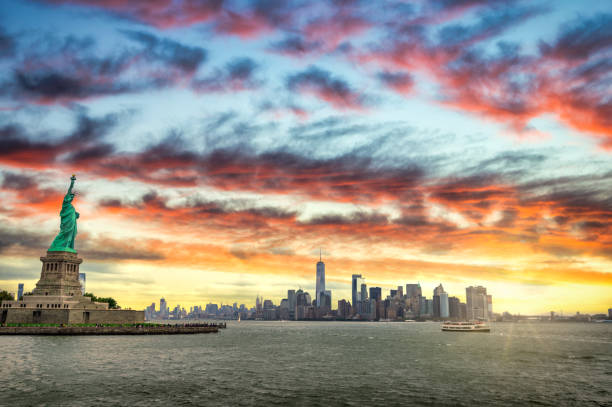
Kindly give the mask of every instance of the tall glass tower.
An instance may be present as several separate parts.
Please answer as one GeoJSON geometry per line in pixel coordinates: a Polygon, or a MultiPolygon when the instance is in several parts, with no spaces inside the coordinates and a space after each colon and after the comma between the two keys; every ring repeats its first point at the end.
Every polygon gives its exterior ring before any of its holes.
{"type": "Polygon", "coordinates": [[[361,285],[365,283],[365,279],[363,279],[361,274],[353,274],[352,277],[352,305],[353,309],[357,309],[357,303],[361,301],[362,301],[361,289],[361,285]]]}
{"type": "Polygon", "coordinates": [[[316,306],[319,307],[321,306],[321,294],[325,292],[325,265],[322,261],[321,252],[320,250],[320,260],[316,266],[316,306]]]}

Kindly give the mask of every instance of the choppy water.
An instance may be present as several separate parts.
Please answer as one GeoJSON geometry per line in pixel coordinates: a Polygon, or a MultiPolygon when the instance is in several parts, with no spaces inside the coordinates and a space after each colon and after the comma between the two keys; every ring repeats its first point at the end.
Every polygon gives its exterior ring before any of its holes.
{"type": "Polygon", "coordinates": [[[401,404],[426,405],[612,405],[612,324],[495,324],[491,334],[442,333],[437,323],[266,322],[228,323],[228,329],[217,334],[162,336],[39,337],[0,337],[0,405],[22,406],[39,405],[93,406],[134,405],[139,406],[162,405],[397,405],[401,404]]]}

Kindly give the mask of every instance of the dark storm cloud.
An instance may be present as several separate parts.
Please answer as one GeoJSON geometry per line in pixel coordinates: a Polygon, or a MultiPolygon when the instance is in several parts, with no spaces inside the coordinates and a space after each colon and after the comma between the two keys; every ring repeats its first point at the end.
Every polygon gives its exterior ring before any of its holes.
{"type": "Polygon", "coordinates": [[[15,62],[13,78],[5,81],[3,92],[17,99],[25,99],[41,104],[64,103],[88,99],[94,97],[107,96],[167,87],[181,81],[189,80],[206,59],[206,51],[199,47],[188,46],[166,38],[161,38],[141,31],[124,31],[124,35],[136,43],[137,47],[123,45],[113,52],[104,54],[99,49],[94,38],[69,36],[60,39],[51,36],[27,49],[20,50],[20,55],[15,62]],[[130,75],[137,70],[138,76],[130,75]]]}
{"type": "Polygon", "coordinates": [[[15,165],[19,167],[31,167],[36,168],[60,161],[64,163],[77,163],[86,161],[93,158],[102,158],[112,155],[115,149],[113,145],[102,140],[118,125],[122,117],[121,115],[111,114],[96,118],[89,116],[86,111],[80,110],[75,117],[76,122],[74,130],[63,138],[52,138],[47,135],[27,134],[23,127],[8,124],[0,129],[0,163],[15,165]],[[50,141],[38,141],[44,138],[50,141]]]}
{"type": "Polygon", "coordinates": [[[257,217],[269,219],[290,219],[296,216],[297,212],[269,206],[257,206],[253,201],[241,199],[223,200],[209,200],[201,198],[197,196],[189,198],[185,203],[168,206],[168,199],[154,191],[151,191],[132,201],[126,201],[115,198],[105,198],[98,202],[99,207],[118,209],[133,209],[172,213],[188,218],[193,217],[195,218],[201,215],[231,215],[235,214],[250,215],[257,217]]]}
{"type": "Polygon", "coordinates": [[[2,183],[2,189],[22,190],[26,190],[35,187],[37,184],[34,177],[27,175],[15,173],[7,172],[0,172],[3,178],[2,183]]]}
{"type": "Polygon", "coordinates": [[[106,0],[37,0],[42,3],[78,5],[85,7],[91,7],[95,9],[101,9],[109,11],[113,15],[152,25],[162,29],[176,27],[187,26],[208,21],[219,13],[223,4],[223,0],[189,0],[179,1],[157,0],[149,0],[145,2],[106,0]]]}
{"type": "Polygon", "coordinates": [[[465,25],[460,23],[448,24],[438,31],[438,46],[447,48],[464,44],[468,44],[495,36],[511,27],[516,25],[529,18],[545,11],[541,8],[533,7],[507,7],[508,5],[494,6],[481,12],[477,17],[477,22],[472,25],[465,25]]]}
{"type": "Polygon", "coordinates": [[[383,82],[385,85],[399,93],[408,94],[412,91],[414,83],[412,76],[410,74],[403,72],[393,72],[383,71],[377,75],[381,82],[383,82]]]}
{"type": "Polygon", "coordinates": [[[125,260],[133,260],[156,261],[165,259],[165,257],[162,253],[158,253],[148,248],[142,248],[140,249],[132,247],[125,247],[121,245],[116,245],[116,247],[108,247],[104,248],[104,246],[92,247],[86,247],[79,250],[79,254],[88,259],[94,260],[109,261],[114,260],[118,261],[125,260]]]}
{"type": "Polygon", "coordinates": [[[594,54],[612,47],[612,14],[598,14],[589,18],[578,18],[572,22],[563,26],[559,33],[558,38],[551,44],[544,42],[540,42],[540,48],[543,55],[561,59],[576,60],[584,59],[594,54]]]}
{"type": "Polygon", "coordinates": [[[128,37],[143,44],[147,48],[144,54],[148,58],[154,61],[162,61],[170,66],[174,66],[185,72],[194,72],[205,62],[207,55],[206,50],[200,47],[187,46],[176,41],[165,38],[160,38],[152,34],[140,31],[124,31],[124,34],[128,37]]]}
{"type": "Polygon", "coordinates": [[[16,39],[8,33],[0,25],[0,58],[6,58],[14,56],[16,48],[16,39]]]}
{"type": "Polygon", "coordinates": [[[309,225],[345,225],[368,224],[373,226],[376,225],[386,225],[390,222],[386,215],[378,213],[355,212],[348,215],[343,215],[333,214],[316,216],[302,223],[309,225]]]}
{"type": "Polygon", "coordinates": [[[525,184],[520,188],[524,194],[523,202],[526,204],[538,204],[538,203],[551,205],[561,211],[558,215],[573,217],[585,216],[590,214],[608,219],[612,219],[612,197],[609,192],[611,184],[610,182],[600,186],[596,185],[589,187],[577,182],[568,185],[566,181],[560,180],[559,184],[556,188],[553,180],[546,180],[546,184],[551,187],[543,190],[541,187],[536,189],[530,189],[528,185],[538,185],[536,184],[525,184]]]}
{"type": "Polygon", "coordinates": [[[339,109],[360,109],[365,107],[365,97],[356,91],[344,80],[334,76],[328,71],[312,66],[304,71],[288,76],[286,83],[287,89],[293,92],[304,93],[310,93],[339,109]]]}
{"type": "MultiPolygon", "coordinates": [[[[109,239],[92,239],[86,234],[79,235],[79,254],[87,258],[94,260],[160,260],[164,258],[162,254],[150,248],[141,247],[121,241],[109,239]]],[[[39,253],[45,250],[53,239],[53,235],[40,234],[22,230],[15,230],[10,228],[5,224],[0,224],[0,253],[8,251],[25,251],[29,253],[39,253]]]]}
{"type": "Polygon", "coordinates": [[[509,208],[502,211],[501,219],[498,220],[495,224],[496,227],[508,228],[513,227],[518,217],[519,213],[518,209],[513,208],[509,208]]]}
{"type": "Polygon", "coordinates": [[[26,133],[24,128],[19,125],[8,124],[0,128],[0,160],[8,160],[14,163],[18,163],[22,160],[27,162],[27,160],[35,160],[40,164],[53,161],[55,153],[56,147],[53,143],[35,140],[31,140],[26,133]]]}
{"type": "Polygon", "coordinates": [[[300,56],[316,52],[322,48],[322,43],[319,41],[309,41],[297,35],[290,35],[282,40],[270,44],[269,49],[274,52],[286,55],[295,56],[300,56]]]}
{"type": "Polygon", "coordinates": [[[24,230],[16,230],[12,229],[6,224],[0,224],[0,253],[4,252],[10,248],[19,248],[29,250],[37,249],[39,250],[45,247],[50,241],[50,236],[34,233],[24,230]]]}
{"type": "Polygon", "coordinates": [[[204,92],[236,91],[254,89],[260,86],[262,82],[254,77],[259,67],[255,61],[250,58],[235,58],[227,63],[223,69],[217,69],[207,77],[202,79],[195,79],[192,83],[193,90],[204,92]]]}

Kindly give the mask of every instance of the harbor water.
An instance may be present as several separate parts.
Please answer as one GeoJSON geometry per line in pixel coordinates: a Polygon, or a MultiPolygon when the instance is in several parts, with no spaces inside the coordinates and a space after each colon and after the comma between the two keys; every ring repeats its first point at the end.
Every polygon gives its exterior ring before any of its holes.
{"type": "Polygon", "coordinates": [[[612,406],[612,323],[493,323],[491,333],[442,332],[438,323],[281,322],[233,321],[217,334],[154,336],[17,336],[0,338],[0,406],[142,406],[165,405],[177,406],[254,405],[354,406],[375,405],[577,405],[612,406]]]}

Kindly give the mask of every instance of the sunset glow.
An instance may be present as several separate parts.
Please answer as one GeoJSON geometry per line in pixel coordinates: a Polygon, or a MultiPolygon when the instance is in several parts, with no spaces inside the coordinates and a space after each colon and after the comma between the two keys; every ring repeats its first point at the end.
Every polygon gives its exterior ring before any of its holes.
{"type": "Polygon", "coordinates": [[[294,287],[314,291],[316,265],[321,247],[333,301],[350,297],[351,274],[362,274],[368,283],[387,289],[419,281],[427,296],[441,282],[450,294],[464,299],[466,285],[484,285],[492,295],[494,312],[541,314],[548,312],[605,312],[612,304],[612,12],[609,2],[542,1],[430,1],[402,2],[318,1],[314,2],[155,0],[140,3],[116,0],[32,0],[7,2],[0,19],[0,289],[14,292],[20,282],[30,291],[40,276],[40,260],[58,231],[60,205],[73,173],[77,176],[75,206],[80,215],[76,245],[90,292],[116,298],[121,306],[141,309],[163,296],[170,304],[243,303],[252,306],[258,294],[277,303],[294,287]]]}

